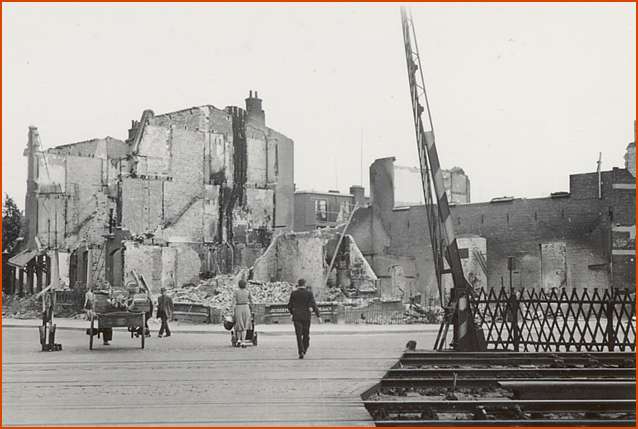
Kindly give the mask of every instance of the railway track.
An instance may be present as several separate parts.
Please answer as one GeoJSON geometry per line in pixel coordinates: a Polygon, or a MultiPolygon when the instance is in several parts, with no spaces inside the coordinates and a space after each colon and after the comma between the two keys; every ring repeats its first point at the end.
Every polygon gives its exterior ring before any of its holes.
{"type": "Polygon", "coordinates": [[[526,353],[504,352],[469,353],[416,351],[406,353],[387,372],[380,382],[362,395],[365,406],[378,426],[542,426],[547,425],[586,426],[635,426],[635,354],[622,352],[558,353],[526,353]]]}

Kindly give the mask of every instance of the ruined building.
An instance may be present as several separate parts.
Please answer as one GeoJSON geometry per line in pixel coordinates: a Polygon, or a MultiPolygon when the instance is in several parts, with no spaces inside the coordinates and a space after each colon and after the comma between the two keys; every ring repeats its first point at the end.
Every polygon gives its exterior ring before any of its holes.
{"type": "Polygon", "coordinates": [[[369,198],[364,196],[364,188],[361,186],[350,186],[350,194],[343,194],[338,191],[331,190],[327,192],[323,192],[308,190],[302,190],[296,191],[294,196],[295,202],[295,208],[294,231],[308,231],[328,227],[335,227],[348,221],[352,212],[355,207],[363,207],[369,205],[369,198]]]}
{"type": "MultiPolygon", "coordinates": [[[[635,288],[635,142],[627,146],[626,167],[605,171],[570,175],[570,192],[557,192],[542,198],[496,198],[489,202],[452,205],[451,211],[465,274],[474,287],[577,288],[635,288]]],[[[371,204],[356,211],[347,232],[352,235],[379,279],[381,297],[401,297],[420,296],[424,303],[439,301],[424,204],[405,204],[394,164],[394,158],[377,159],[370,167],[371,204]]]]}
{"type": "Polygon", "coordinates": [[[131,280],[131,270],[142,274],[153,289],[197,281],[200,276],[232,271],[234,265],[250,266],[269,244],[275,230],[292,230],[294,214],[293,140],[267,126],[261,98],[251,91],[244,108],[230,106],[222,110],[208,105],[157,115],[151,110],[144,111],[139,121],[133,121],[125,142],[111,137],[42,149],[36,127],[30,127],[26,156],[29,163],[23,251],[9,262],[13,272],[8,273],[15,286],[38,290],[45,281],[41,278],[49,261],[46,254],[49,249],[59,249],[61,279],[69,285],[82,287],[105,280],[118,288],[131,280]]]}
{"type": "MultiPolygon", "coordinates": [[[[321,228],[338,226],[346,223],[355,207],[366,207],[371,203],[371,198],[365,195],[365,189],[358,185],[352,185],[349,190],[349,194],[344,194],[334,190],[324,192],[309,190],[299,190],[295,192],[295,206],[294,231],[308,231],[321,228]]],[[[393,188],[395,192],[394,199],[394,206],[399,207],[423,204],[423,195],[420,172],[418,168],[398,165],[393,163],[392,174],[393,188]]],[[[451,204],[466,204],[470,202],[470,179],[461,168],[455,167],[449,170],[442,170],[444,188],[451,204]]]]}

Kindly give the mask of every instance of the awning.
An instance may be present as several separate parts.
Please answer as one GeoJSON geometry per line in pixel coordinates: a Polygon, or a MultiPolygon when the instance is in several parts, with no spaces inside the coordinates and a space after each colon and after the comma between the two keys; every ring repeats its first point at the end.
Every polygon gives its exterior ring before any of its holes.
{"type": "Polygon", "coordinates": [[[22,269],[35,257],[40,253],[36,250],[24,250],[18,254],[13,257],[9,259],[8,264],[14,267],[22,269]]]}

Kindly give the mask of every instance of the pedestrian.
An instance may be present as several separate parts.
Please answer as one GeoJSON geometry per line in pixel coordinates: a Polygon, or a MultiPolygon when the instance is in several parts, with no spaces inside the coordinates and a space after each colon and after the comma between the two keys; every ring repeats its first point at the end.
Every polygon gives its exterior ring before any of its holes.
{"type": "Polygon", "coordinates": [[[244,337],[244,332],[251,328],[251,315],[252,297],[247,288],[247,284],[245,280],[240,280],[238,283],[238,289],[236,289],[233,295],[234,317],[234,321],[235,323],[234,328],[237,339],[236,346],[245,348],[247,346],[243,343],[244,337]]]}
{"type": "Polygon", "coordinates": [[[297,288],[291,293],[288,305],[288,309],[292,316],[296,336],[299,359],[303,359],[308,350],[310,344],[309,333],[311,321],[311,315],[310,308],[314,311],[320,324],[321,320],[319,310],[317,306],[312,292],[306,289],[306,281],[303,279],[299,279],[297,288]]]}
{"type": "Polygon", "coordinates": [[[162,293],[158,298],[157,314],[157,318],[161,318],[161,325],[158,337],[163,337],[165,332],[168,338],[171,334],[170,329],[168,323],[169,320],[172,320],[173,312],[173,303],[172,298],[166,295],[166,288],[162,287],[160,291],[162,293]]]}
{"type": "MultiPolygon", "coordinates": [[[[84,304],[84,308],[89,319],[96,317],[96,297],[93,291],[93,286],[89,285],[86,290],[84,304]]],[[[110,345],[110,341],[112,340],[113,332],[112,328],[102,328],[101,332],[104,345],[110,345]]],[[[95,334],[91,331],[91,335],[95,334]]]]}
{"type": "Polygon", "coordinates": [[[129,288],[129,295],[126,303],[128,311],[144,312],[144,328],[140,327],[135,336],[144,335],[147,337],[151,337],[150,329],[148,325],[148,321],[152,317],[153,307],[153,303],[150,296],[150,292],[147,288],[143,292],[138,290],[136,284],[132,284],[129,288]]]}
{"type": "Polygon", "coordinates": [[[85,295],[84,305],[83,307],[86,312],[88,317],[90,318],[92,310],[93,311],[94,311],[95,301],[95,295],[92,290],[92,286],[89,285],[86,290],[85,295]]]}

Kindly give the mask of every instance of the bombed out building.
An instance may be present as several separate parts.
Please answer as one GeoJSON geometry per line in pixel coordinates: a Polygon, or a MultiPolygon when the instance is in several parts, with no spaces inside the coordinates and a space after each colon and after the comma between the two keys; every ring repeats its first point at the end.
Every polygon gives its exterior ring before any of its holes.
{"type": "Polygon", "coordinates": [[[121,287],[131,280],[131,271],[141,274],[156,292],[160,287],[196,282],[200,275],[231,272],[236,265],[249,266],[265,251],[275,231],[292,229],[294,212],[293,155],[294,142],[287,136],[267,126],[261,98],[251,91],[244,108],[231,106],[224,109],[206,105],[158,115],[148,109],[132,123],[125,141],[109,137],[42,149],[37,128],[31,126],[25,153],[29,164],[22,251],[9,261],[9,276],[12,289],[23,287],[33,292],[48,283],[50,260],[46,252],[58,248],[61,281],[73,287],[107,281],[115,287],[121,287]]]}
{"type": "MultiPolygon", "coordinates": [[[[635,142],[627,146],[624,168],[569,175],[569,192],[556,192],[541,198],[521,198],[509,197],[495,198],[488,202],[469,203],[469,180],[458,179],[446,180],[446,190],[451,202],[451,212],[466,278],[474,287],[552,288],[606,288],[635,289],[635,142]],[[467,186],[467,201],[463,196],[467,186]]],[[[353,237],[378,278],[381,297],[399,297],[403,299],[420,296],[424,303],[438,302],[438,291],[424,205],[405,197],[415,193],[408,188],[420,182],[418,170],[413,171],[413,180],[405,180],[405,168],[397,168],[393,157],[376,160],[370,167],[371,203],[355,212],[347,231],[353,237]]],[[[452,280],[444,277],[444,287],[450,289],[452,280]]],[[[453,169],[458,175],[461,169],[453,169]]]]}

